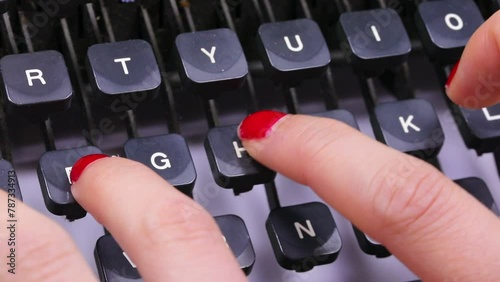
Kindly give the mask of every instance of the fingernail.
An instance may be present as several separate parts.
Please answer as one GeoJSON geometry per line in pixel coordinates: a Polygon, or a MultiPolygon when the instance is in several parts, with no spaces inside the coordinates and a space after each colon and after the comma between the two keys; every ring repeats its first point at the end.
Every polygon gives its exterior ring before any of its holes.
{"type": "Polygon", "coordinates": [[[453,68],[450,73],[447,81],[445,86],[446,90],[450,85],[455,75],[459,65],[460,61],[458,61],[453,68]]]}
{"type": "Polygon", "coordinates": [[[260,111],[252,114],[245,118],[239,127],[238,133],[240,138],[247,140],[261,139],[267,137],[270,132],[275,124],[281,119],[288,114],[276,111],[265,110],[267,111],[260,111]]]}
{"type": "Polygon", "coordinates": [[[83,157],[78,160],[73,166],[71,170],[70,177],[72,183],[75,183],[80,177],[86,167],[97,160],[109,157],[108,155],[100,154],[92,154],[83,157]]]}

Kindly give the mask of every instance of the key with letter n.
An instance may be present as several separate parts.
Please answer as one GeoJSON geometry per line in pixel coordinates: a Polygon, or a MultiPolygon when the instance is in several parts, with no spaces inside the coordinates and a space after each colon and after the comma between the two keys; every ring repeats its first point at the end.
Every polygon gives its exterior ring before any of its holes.
{"type": "Polygon", "coordinates": [[[300,272],[311,270],[314,266],[331,263],[336,259],[342,246],[341,239],[334,220],[328,207],[322,203],[316,202],[280,208],[272,210],[266,222],[266,226],[267,232],[273,247],[274,253],[279,264],[286,269],[293,270],[300,272]]]}
{"type": "Polygon", "coordinates": [[[69,108],[73,94],[73,90],[67,68],[62,54],[56,51],[43,51],[39,52],[4,56],[0,61],[0,70],[3,84],[2,91],[6,98],[8,113],[35,119],[46,119],[50,114],[67,110],[69,108]]]}
{"type": "Polygon", "coordinates": [[[425,159],[430,159],[436,156],[439,152],[443,144],[445,137],[437,115],[432,105],[425,100],[416,99],[380,104],[376,106],[371,116],[371,122],[376,136],[378,140],[397,150],[425,159]]]}

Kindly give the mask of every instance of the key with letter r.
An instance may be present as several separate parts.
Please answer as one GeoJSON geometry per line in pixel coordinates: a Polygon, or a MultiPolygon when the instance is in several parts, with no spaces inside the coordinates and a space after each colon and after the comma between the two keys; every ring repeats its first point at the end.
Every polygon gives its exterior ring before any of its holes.
{"type": "Polygon", "coordinates": [[[17,115],[37,119],[46,119],[50,114],[63,111],[69,108],[73,94],[73,90],[67,68],[62,54],[56,51],[42,51],[40,52],[10,55],[3,57],[0,61],[0,67],[1,77],[3,84],[2,90],[6,98],[8,112],[17,115]]]}

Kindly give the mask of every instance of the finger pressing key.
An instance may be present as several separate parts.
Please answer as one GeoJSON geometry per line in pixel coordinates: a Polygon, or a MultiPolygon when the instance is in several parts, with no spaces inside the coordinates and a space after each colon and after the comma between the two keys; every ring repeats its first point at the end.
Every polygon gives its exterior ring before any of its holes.
{"type": "Polygon", "coordinates": [[[223,239],[221,232],[214,220],[201,206],[171,186],[152,170],[139,163],[121,158],[110,158],[100,155],[92,155],[80,159],[73,168],[71,176],[73,181],[72,192],[79,204],[90,213],[102,224],[106,227],[137,267],[144,281],[246,281],[244,275],[223,239]]]}
{"type": "Polygon", "coordinates": [[[385,246],[414,272],[425,281],[498,281],[500,274],[500,222],[495,215],[429,164],[410,156],[396,151],[367,137],[343,123],[330,119],[296,115],[286,115],[278,112],[264,111],[248,116],[239,127],[239,134],[248,153],[259,162],[296,181],[311,187],[327,202],[371,237],[385,246]]]}

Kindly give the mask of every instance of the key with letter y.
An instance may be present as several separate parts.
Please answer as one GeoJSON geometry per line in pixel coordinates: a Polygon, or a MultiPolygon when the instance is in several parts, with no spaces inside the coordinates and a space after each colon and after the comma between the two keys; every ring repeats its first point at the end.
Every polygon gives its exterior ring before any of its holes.
{"type": "Polygon", "coordinates": [[[247,61],[240,43],[236,34],[229,29],[218,29],[181,34],[177,36],[175,43],[178,54],[178,58],[179,71],[185,87],[189,90],[209,98],[220,92],[237,89],[241,87],[245,81],[248,71],[247,61]]]}

